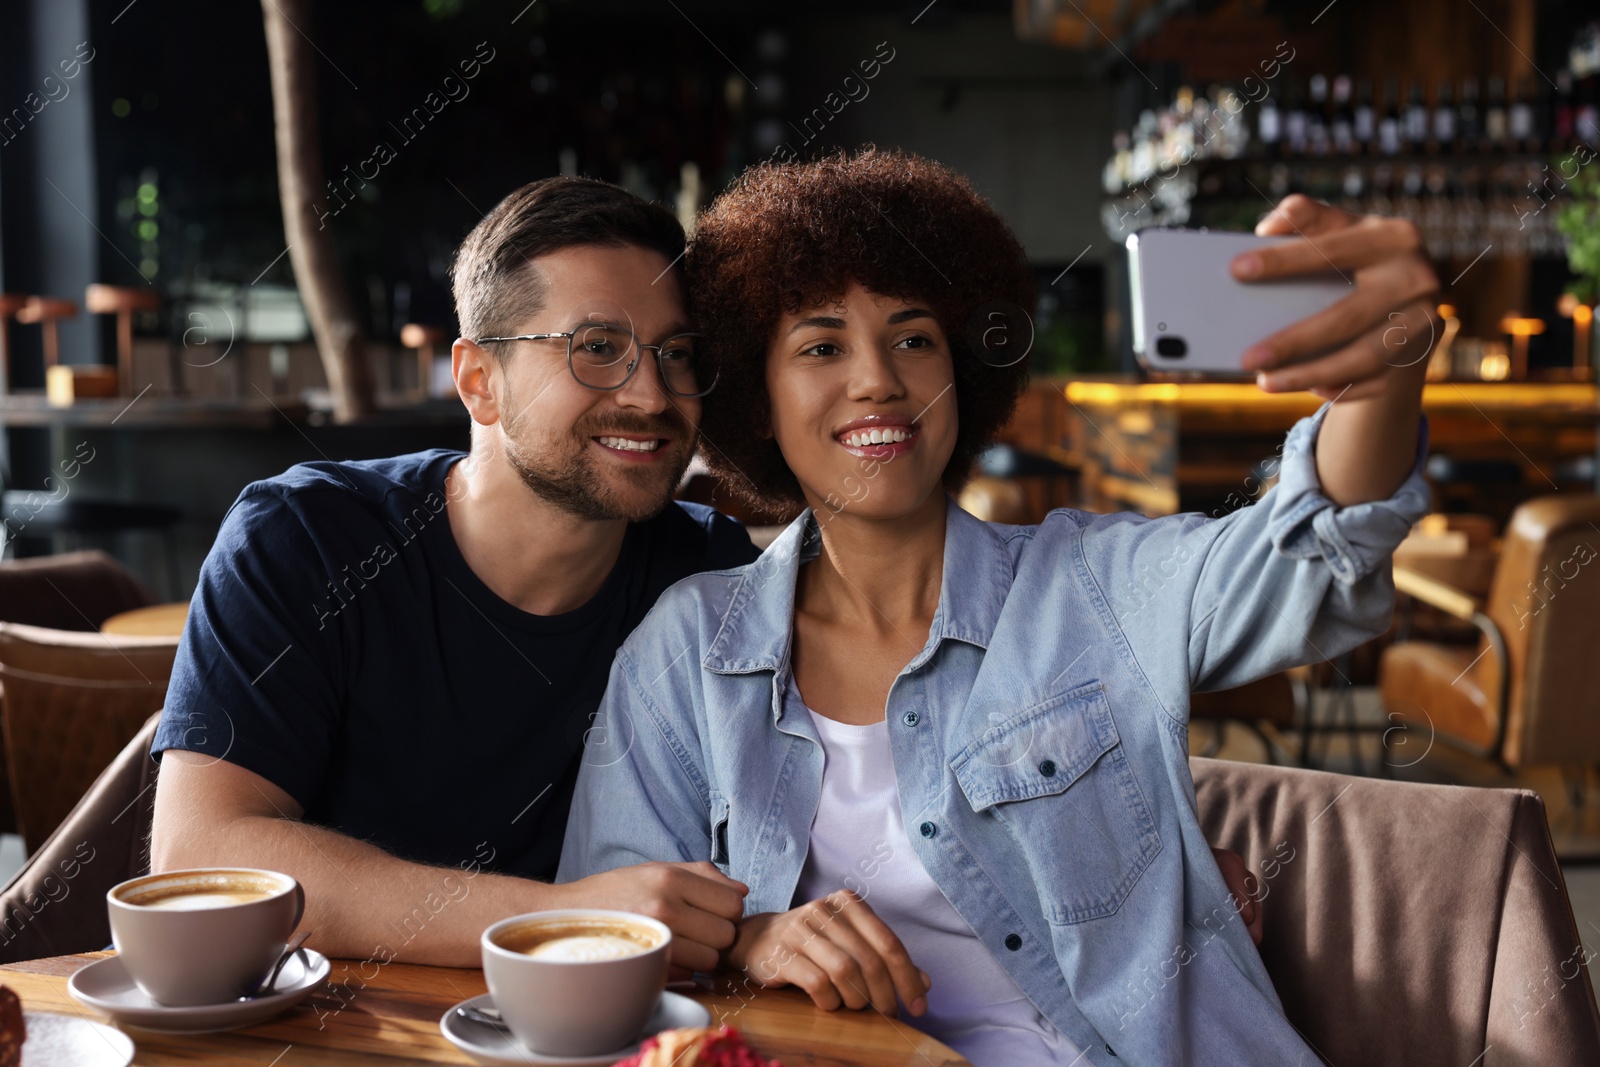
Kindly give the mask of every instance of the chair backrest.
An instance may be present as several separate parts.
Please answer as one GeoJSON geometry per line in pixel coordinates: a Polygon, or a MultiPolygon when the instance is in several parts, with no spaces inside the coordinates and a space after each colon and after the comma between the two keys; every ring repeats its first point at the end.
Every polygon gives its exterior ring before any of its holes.
{"type": "Polygon", "coordinates": [[[1240,852],[1261,875],[1266,931],[1260,951],[1290,1020],[1329,1064],[1453,1063],[1477,1067],[1537,1063],[1600,1063],[1600,1017],[1540,798],[1531,792],[1426,785],[1197,758],[1191,760],[1201,825],[1211,844],[1240,852]]]}
{"type": "Polygon", "coordinates": [[[162,707],[178,644],[177,638],[115,637],[98,633],[79,633],[0,623],[0,681],[6,690],[3,720],[6,755],[19,831],[30,851],[52,833],[98,776],[149,717],[162,707]]]}
{"type": "Polygon", "coordinates": [[[111,940],[105,901],[105,892],[118,883],[149,870],[148,844],[158,767],[148,754],[160,716],[153,715],[103,772],[67,817],[0,892],[0,964],[103,949],[111,940]]]}
{"type": "Polygon", "coordinates": [[[0,561],[0,621],[64,630],[96,630],[109,616],[155,603],[155,597],[127,568],[103,551],[89,550],[56,555],[0,561]]]}
{"type": "MultiPolygon", "coordinates": [[[[1519,506],[1509,522],[1486,610],[1505,636],[1511,672],[1505,760],[1511,763],[1600,763],[1600,686],[1595,683],[1596,650],[1600,648],[1600,497],[1588,493],[1537,498],[1519,506]]],[[[1490,686],[1497,682],[1492,656],[1485,656],[1473,668],[1481,685],[1490,686]]]]}

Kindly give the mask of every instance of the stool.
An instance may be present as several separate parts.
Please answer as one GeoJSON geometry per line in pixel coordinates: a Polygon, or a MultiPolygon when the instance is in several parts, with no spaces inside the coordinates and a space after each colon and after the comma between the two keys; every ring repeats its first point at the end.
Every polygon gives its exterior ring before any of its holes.
{"type": "Polygon", "coordinates": [[[430,395],[434,361],[434,346],[442,343],[447,340],[447,333],[442,329],[415,323],[407,323],[401,328],[400,341],[404,347],[416,350],[419,379],[419,391],[424,398],[430,395]]]}
{"type": "Polygon", "coordinates": [[[87,312],[94,314],[115,314],[117,319],[117,351],[118,385],[120,394],[127,397],[133,393],[133,345],[132,316],[135,311],[158,311],[162,304],[161,295],[154,290],[126,288],[100,284],[91,284],[86,288],[85,305],[87,312]]]}
{"type": "Polygon", "coordinates": [[[79,542],[86,535],[104,535],[135,531],[148,531],[160,535],[164,552],[168,593],[175,596],[178,585],[178,566],[171,530],[182,519],[182,511],[168,505],[152,503],[84,500],[73,497],[59,501],[41,500],[46,494],[37,491],[7,490],[0,494],[0,526],[8,542],[15,537],[70,537],[79,542]]]}
{"type": "Polygon", "coordinates": [[[9,345],[9,322],[25,305],[28,298],[20,294],[0,293],[0,397],[9,393],[9,372],[11,363],[9,345]]]}
{"type": "Polygon", "coordinates": [[[57,322],[61,319],[74,317],[79,313],[77,304],[69,300],[47,297],[33,296],[14,314],[17,321],[26,324],[39,324],[42,330],[44,358],[46,368],[56,366],[59,362],[59,345],[57,322]]]}

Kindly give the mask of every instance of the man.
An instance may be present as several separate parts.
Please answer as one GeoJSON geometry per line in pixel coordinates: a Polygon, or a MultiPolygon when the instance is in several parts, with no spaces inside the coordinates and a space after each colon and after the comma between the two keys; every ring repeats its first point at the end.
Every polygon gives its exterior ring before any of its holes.
{"type": "Polygon", "coordinates": [[[374,461],[309,463],[247,488],[229,513],[202,571],[152,753],[162,760],[152,839],[153,870],[226,865],[282,869],[305,885],[311,945],[330,956],[475,967],[481,930],[508,914],[567,906],[608,906],[654,914],[675,930],[675,963],[708,970],[732,938],[745,889],[706,864],[650,864],[558,887],[552,884],[581,752],[616,649],[667,586],[692,572],[748,563],[757,553],[738,524],[705,507],[669,502],[696,446],[701,394],[710,383],[687,332],[678,271],[684,233],[668,212],[602,182],[563,177],[532,183],[506,197],[466,238],[452,269],[462,335],[453,348],[453,377],[474,424],[470,454],[438,450],[374,461]]]}

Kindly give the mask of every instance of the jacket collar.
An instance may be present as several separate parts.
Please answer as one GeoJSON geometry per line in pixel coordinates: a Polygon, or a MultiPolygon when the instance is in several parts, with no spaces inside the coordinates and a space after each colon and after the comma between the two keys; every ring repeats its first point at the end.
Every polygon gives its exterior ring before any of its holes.
{"type": "MultiPolygon", "coordinates": [[[[808,508],[751,564],[746,566],[718,631],[701,660],[705,668],[716,673],[746,673],[787,668],[793,624],[795,591],[799,566],[817,556],[821,548],[820,532],[813,512],[808,508]]],[[[944,639],[960,640],[986,650],[1013,580],[1012,562],[1004,540],[995,528],[969,514],[947,495],[946,532],[939,604],[925,648],[907,666],[913,669],[928,660],[944,639]]]]}

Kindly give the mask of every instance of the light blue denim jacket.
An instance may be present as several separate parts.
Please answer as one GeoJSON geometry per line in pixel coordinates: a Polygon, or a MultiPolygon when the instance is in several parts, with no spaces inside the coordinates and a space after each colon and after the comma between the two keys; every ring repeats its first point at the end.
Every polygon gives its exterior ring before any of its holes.
{"type": "MultiPolygon", "coordinates": [[[[1215,520],[1191,513],[1158,519],[1057,510],[1031,528],[985,524],[949,502],[940,601],[926,644],[893,682],[886,709],[904,823],[917,856],[949,901],[1044,1015],[1097,1064],[1291,1064],[1320,1062],[1284,1016],[1268,975],[1230,899],[1197,820],[1186,742],[1190,692],[1238,686],[1284,668],[1337,655],[1384,631],[1393,612],[1390,553],[1430,504],[1419,462],[1392,498],[1338,509],[1320,492],[1312,449],[1326,406],[1289,432],[1276,485],[1259,502],[1215,520]]],[[[809,717],[787,693],[796,572],[819,548],[816,520],[808,510],[750,566],[689,577],[670,589],[618,652],[580,774],[559,875],[565,881],[647,860],[710,861],[749,886],[747,915],[791,909],[823,780],[824,753],[809,717]]]]}

